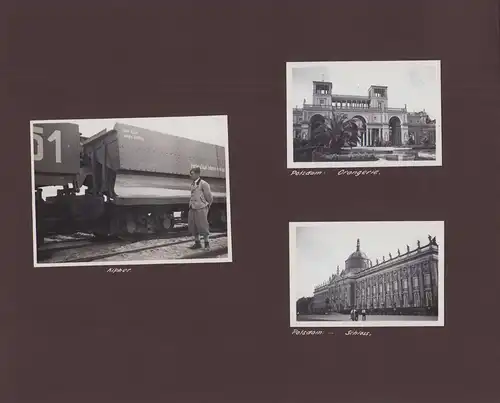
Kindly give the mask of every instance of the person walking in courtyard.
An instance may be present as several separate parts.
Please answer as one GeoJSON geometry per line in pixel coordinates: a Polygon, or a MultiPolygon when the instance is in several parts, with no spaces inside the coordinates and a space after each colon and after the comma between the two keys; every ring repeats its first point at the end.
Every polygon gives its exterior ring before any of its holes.
{"type": "Polygon", "coordinates": [[[359,313],[359,312],[356,308],[354,311],[355,317],[355,321],[358,321],[359,313]]]}
{"type": "Polygon", "coordinates": [[[366,311],[364,308],[361,313],[362,317],[362,321],[366,321],[366,311]]]}
{"type": "Polygon", "coordinates": [[[350,316],[352,321],[356,320],[355,319],[355,312],[353,308],[350,312],[350,316]]]}
{"type": "Polygon", "coordinates": [[[200,237],[203,237],[205,250],[209,250],[209,230],[208,215],[209,209],[212,203],[213,199],[209,184],[201,178],[201,171],[199,167],[193,167],[190,172],[190,176],[193,181],[191,185],[191,196],[189,204],[188,221],[188,226],[189,232],[193,235],[195,243],[189,248],[194,249],[200,249],[202,246],[200,241],[200,237]]]}

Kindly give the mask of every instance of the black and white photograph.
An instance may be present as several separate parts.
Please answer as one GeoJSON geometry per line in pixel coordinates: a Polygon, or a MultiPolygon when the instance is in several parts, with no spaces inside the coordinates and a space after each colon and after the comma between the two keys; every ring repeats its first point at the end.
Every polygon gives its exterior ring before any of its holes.
{"type": "Polygon", "coordinates": [[[290,327],[405,327],[444,326],[444,221],[404,221],[392,222],[375,221],[369,222],[290,222],[290,327]]]}
{"type": "Polygon", "coordinates": [[[183,117],[92,119],[31,121],[31,160],[34,267],[137,265],[176,263],[223,263],[232,261],[231,236],[227,116],[189,116],[183,117]]]}
{"type": "Polygon", "coordinates": [[[353,61],[331,62],[290,62],[286,65],[287,105],[287,168],[349,168],[441,166],[441,63],[435,60],[410,60],[406,61],[353,61]]]}

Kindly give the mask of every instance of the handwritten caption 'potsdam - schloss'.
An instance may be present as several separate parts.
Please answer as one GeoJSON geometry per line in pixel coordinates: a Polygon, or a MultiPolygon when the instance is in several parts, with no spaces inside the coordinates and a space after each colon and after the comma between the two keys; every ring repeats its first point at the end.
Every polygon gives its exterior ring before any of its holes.
{"type": "MultiPolygon", "coordinates": [[[[375,176],[380,175],[380,170],[376,169],[351,170],[346,169],[342,169],[336,172],[338,176],[352,176],[356,177],[365,176],[375,176]]],[[[290,176],[319,176],[325,174],[325,171],[317,170],[293,170],[290,172],[290,176]]]]}
{"type": "MultiPolygon", "coordinates": [[[[303,336],[318,336],[327,334],[330,335],[334,335],[334,332],[330,331],[320,330],[305,330],[293,329],[292,331],[292,335],[303,336]]],[[[349,331],[344,332],[345,337],[346,336],[372,336],[371,332],[367,331],[347,330],[349,331]]]]}

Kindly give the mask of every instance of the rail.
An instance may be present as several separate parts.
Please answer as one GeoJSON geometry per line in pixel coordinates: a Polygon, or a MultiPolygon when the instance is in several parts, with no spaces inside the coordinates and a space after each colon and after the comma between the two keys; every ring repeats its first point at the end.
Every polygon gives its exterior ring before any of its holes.
{"type": "MultiPolygon", "coordinates": [[[[62,262],[57,263],[70,263],[91,262],[116,256],[121,255],[129,254],[155,249],[192,242],[192,238],[177,241],[138,247],[124,250],[116,251],[89,256],[71,259],[67,259],[62,262]]],[[[224,254],[220,249],[216,249],[209,251],[203,251],[195,256],[185,257],[190,258],[202,256],[212,253],[219,254],[224,254]]],[[[210,239],[215,239],[223,237],[227,237],[227,233],[221,233],[216,235],[212,235],[210,239]]]]}

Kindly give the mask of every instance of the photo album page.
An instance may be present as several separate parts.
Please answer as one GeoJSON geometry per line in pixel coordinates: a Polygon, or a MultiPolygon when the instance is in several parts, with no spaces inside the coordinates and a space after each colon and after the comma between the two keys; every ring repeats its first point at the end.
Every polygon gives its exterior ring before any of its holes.
{"type": "Polygon", "coordinates": [[[129,2],[4,1],[0,7],[0,102],[5,127],[2,162],[3,267],[0,271],[0,403],[442,403],[497,402],[500,367],[499,326],[496,319],[500,281],[493,253],[500,243],[499,130],[494,122],[500,111],[500,0],[398,2],[393,0],[258,2],[245,1],[129,2]]]}

